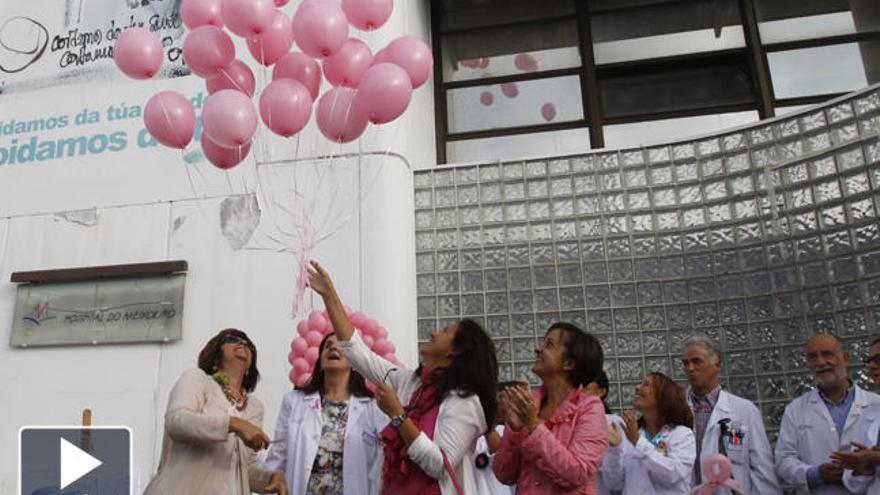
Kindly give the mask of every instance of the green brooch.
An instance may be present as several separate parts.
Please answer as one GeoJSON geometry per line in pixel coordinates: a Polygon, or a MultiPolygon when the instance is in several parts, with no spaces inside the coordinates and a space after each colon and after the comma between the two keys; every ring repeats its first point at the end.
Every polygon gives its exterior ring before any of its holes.
{"type": "Polygon", "coordinates": [[[228,387],[230,380],[228,376],[225,372],[219,371],[212,375],[212,378],[222,387],[228,387]]]}

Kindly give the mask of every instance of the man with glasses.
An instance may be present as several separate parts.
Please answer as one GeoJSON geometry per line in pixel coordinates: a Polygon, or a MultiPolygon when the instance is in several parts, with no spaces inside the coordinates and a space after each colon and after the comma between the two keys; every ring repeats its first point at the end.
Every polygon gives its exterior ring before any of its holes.
{"type": "Polygon", "coordinates": [[[831,457],[833,452],[848,449],[856,434],[855,424],[869,407],[880,402],[880,396],[862,389],[849,379],[847,373],[849,355],[843,348],[843,344],[835,335],[814,335],[805,346],[806,362],[816,382],[817,388],[805,393],[790,403],[785,409],[775,451],[777,473],[781,480],[796,487],[797,493],[838,494],[850,493],[843,485],[843,465],[831,457]]]}
{"type": "MultiPolygon", "coordinates": [[[[689,383],[687,394],[688,403],[693,412],[698,458],[694,470],[694,485],[700,485],[707,481],[701,472],[701,465],[704,459],[713,453],[722,453],[732,460],[733,477],[740,485],[744,494],[782,494],[773,467],[773,459],[760,412],[752,402],[721,389],[718,378],[721,367],[722,352],[717,343],[708,337],[697,335],[689,338],[684,342],[682,350],[682,366],[689,383]]],[[[718,489],[715,494],[727,494],[730,490],[718,489]]]]}
{"type": "MultiPolygon", "coordinates": [[[[880,477],[877,469],[880,465],[880,450],[878,450],[878,429],[880,429],[880,404],[866,410],[855,426],[855,433],[851,451],[842,450],[831,455],[834,460],[845,468],[843,478],[844,486],[852,492],[859,493],[880,494],[880,477]]],[[[870,345],[868,354],[865,358],[868,374],[876,388],[880,388],[880,338],[876,338],[870,345]]]]}

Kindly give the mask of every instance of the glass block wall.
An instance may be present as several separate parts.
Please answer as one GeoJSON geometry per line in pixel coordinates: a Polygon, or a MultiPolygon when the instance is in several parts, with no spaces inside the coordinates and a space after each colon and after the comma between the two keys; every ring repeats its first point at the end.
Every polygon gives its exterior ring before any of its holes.
{"type": "Polygon", "coordinates": [[[633,387],[651,369],[684,379],[679,363],[681,341],[697,331],[717,338],[726,351],[722,381],[729,390],[759,403],[770,431],[776,430],[786,402],[813,386],[801,353],[804,340],[814,332],[834,332],[845,341],[851,353],[852,377],[867,385],[862,358],[880,323],[880,124],[880,89],[874,87],[813,110],[696,141],[548,159],[430,169],[416,173],[415,184],[419,341],[427,339],[431,331],[465,315],[483,322],[497,344],[501,379],[529,378],[536,343],[553,320],[570,320],[598,336],[605,349],[607,371],[613,383],[609,402],[614,409],[631,406],[633,387]]]}

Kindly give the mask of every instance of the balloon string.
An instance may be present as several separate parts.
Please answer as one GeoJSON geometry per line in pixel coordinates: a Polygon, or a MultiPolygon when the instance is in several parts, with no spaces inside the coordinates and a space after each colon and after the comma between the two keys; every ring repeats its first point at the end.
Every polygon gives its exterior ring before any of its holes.
{"type": "Polygon", "coordinates": [[[225,67],[220,68],[220,73],[240,92],[244,94],[248,94],[247,93],[246,89],[241,87],[236,80],[232,78],[230,74],[227,72],[225,67]]]}

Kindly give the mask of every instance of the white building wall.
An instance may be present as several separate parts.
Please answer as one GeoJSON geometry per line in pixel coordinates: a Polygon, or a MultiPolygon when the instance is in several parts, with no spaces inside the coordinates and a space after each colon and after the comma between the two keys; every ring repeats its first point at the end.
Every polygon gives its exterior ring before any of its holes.
{"type": "MultiPolygon", "coordinates": [[[[129,136],[125,150],[19,164],[0,164],[0,369],[8,383],[0,415],[4,438],[14,438],[24,425],[79,424],[82,409],[91,408],[95,425],[128,425],[134,430],[135,492],[142,491],[157,466],[167,395],[181,371],[195,366],[197,353],[208,339],[224,327],[245,329],[257,345],[262,379],[255,394],[266,406],[265,430],[271,435],[282,395],[289,389],[287,356],[297,321],[290,317],[297,275],[297,239],[289,239],[286,253],[268,239],[275,225],[267,216],[285,217],[277,205],[260,193],[261,223],[249,243],[239,250],[221,231],[220,203],[278,185],[257,181],[253,157],[227,174],[203,162],[186,165],[197,145],[186,151],[137,147],[141,118],[109,123],[104,116],[107,104],[143,105],[154,92],[171,88],[193,97],[203,90],[202,81],[194,77],[137,83],[115,74],[109,78],[26,91],[19,90],[0,95],[0,125],[13,119],[24,121],[52,115],[75,115],[85,107],[101,111],[101,122],[34,134],[0,135],[0,147],[9,148],[13,138],[23,143],[33,135],[45,140],[123,131],[129,136]],[[182,341],[173,343],[19,349],[8,346],[16,287],[8,279],[14,271],[168,260],[183,259],[189,262],[182,341]]],[[[312,122],[297,141],[258,135],[265,146],[253,154],[261,160],[295,157],[299,191],[315,192],[316,202],[284,205],[307,210],[315,217],[329,209],[336,212],[332,236],[320,242],[310,254],[331,269],[344,302],[371,315],[387,327],[403,362],[417,364],[412,168],[434,164],[432,80],[414,94],[408,114],[390,125],[368,129],[359,143],[341,146],[325,142],[312,122]],[[387,153],[362,165],[362,198],[357,197],[356,161],[341,156],[387,153]],[[338,196],[319,196],[330,189],[338,196]]],[[[427,0],[397,0],[392,20],[382,30],[364,37],[375,50],[397,36],[411,34],[430,40],[427,0]]],[[[17,439],[0,446],[0,494],[17,494],[17,439]]],[[[2,5],[0,20],[16,15],[18,6],[2,5]]],[[[319,299],[306,295],[306,307],[320,307],[319,299]]],[[[251,62],[246,49],[240,43],[237,56],[251,62]]],[[[299,3],[295,0],[283,9],[290,14],[299,3]]],[[[258,79],[269,74],[252,65],[258,79]]]]}

